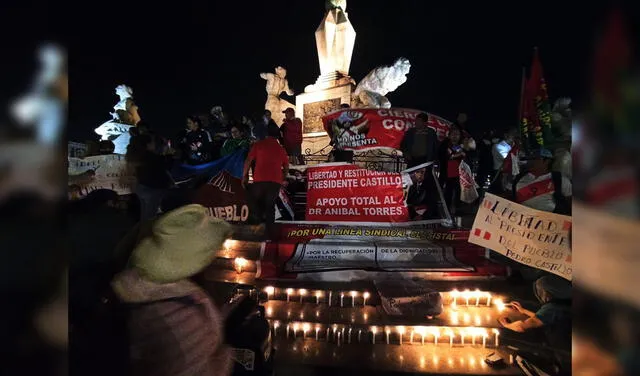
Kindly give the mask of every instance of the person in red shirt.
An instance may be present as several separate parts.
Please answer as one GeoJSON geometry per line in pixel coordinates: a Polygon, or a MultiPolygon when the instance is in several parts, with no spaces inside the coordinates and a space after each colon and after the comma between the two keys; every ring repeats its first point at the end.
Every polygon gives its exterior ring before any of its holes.
{"type": "Polygon", "coordinates": [[[282,135],[283,145],[289,157],[291,163],[295,163],[299,165],[303,165],[304,161],[302,157],[302,121],[298,118],[295,117],[295,112],[293,108],[288,108],[283,112],[285,115],[285,119],[280,129],[282,135]]]}
{"type": "Polygon", "coordinates": [[[289,165],[289,161],[286,150],[279,144],[278,139],[280,135],[280,129],[275,125],[268,128],[268,137],[253,144],[251,148],[244,166],[243,179],[243,186],[247,189],[250,212],[254,222],[271,226],[275,221],[275,204],[282,184],[285,180],[288,173],[289,165]],[[248,186],[249,175],[249,171],[253,166],[253,183],[248,186]]]}

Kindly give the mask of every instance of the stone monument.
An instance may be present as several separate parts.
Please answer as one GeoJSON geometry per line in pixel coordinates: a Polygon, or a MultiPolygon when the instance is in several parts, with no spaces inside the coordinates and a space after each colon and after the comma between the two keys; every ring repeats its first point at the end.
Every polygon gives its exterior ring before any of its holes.
{"type": "Polygon", "coordinates": [[[265,109],[271,111],[273,120],[279,125],[283,124],[284,116],[283,112],[287,107],[295,108],[295,106],[289,102],[279,97],[280,95],[283,92],[292,97],[295,93],[289,86],[286,77],[286,69],[280,66],[275,68],[275,73],[261,73],[260,77],[267,81],[266,84],[267,100],[265,104],[265,109]]]}
{"type": "Polygon", "coordinates": [[[133,99],[133,90],[129,87],[125,85],[119,85],[115,90],[120,100],[113,108],[112,119],[104,123],[95,129],[95,133],[101,136],[101,140],[111,140],[115,145],[114,154],[126,154],[127,149],[130,139],[129,129],[137,124],[141,119],[138,113],[138,108],[133,99]]]}
{"type": "Polygon", "coordinates": [[[330,140],[323,128],[321,118],[327,113],[339,109],[341,104],[350,104],[352,94],[355,88],[355,82],[348,74],[355,42],[356,33],[348,18],[346,11],[346,0],[332,0],[325,2],[326,10],[325,15],[315,33],[316,45],[319,59],[320,75],[314,84],[306,87],[305,92],[296,97],[296,117],[303,120],[303,153],[307,148],[314,152],[326,146],[330,140]]]}
{"type": "Polygon", "coordinates": [[[376,67],[361,80],[354,91],[353,96],[352,106],[357,107],[390,108],[391,104],[385,95],[395,90],[407,80],[406,76],[409,72],[411,67],[410,61],[400,56],[392,65],[376,67]]]}

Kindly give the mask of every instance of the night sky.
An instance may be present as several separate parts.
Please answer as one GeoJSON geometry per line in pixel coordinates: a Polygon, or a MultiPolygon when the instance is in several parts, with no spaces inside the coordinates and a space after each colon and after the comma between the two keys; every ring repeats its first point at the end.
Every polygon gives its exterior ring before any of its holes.
{"type": "MultiPolygon", "coordinates": [[[[69,139],[81,141],[96,137],[92,130],[110,117],[109,113],[117,100],[114,89],[121,82],[131,86],[142,117],[161,133],[173,136],[183,127],[185,115],[206,112],[217,103],[236,118],[242,115],[256,116],[262,112],[266,96],[259,72],[272,72],[276,65],[287,67],[290,86],[299,93],[319,75],[314,33],[324,14],[324,0],[242,1],[217,2],[204,0],[130,5],[126,2],[93,3],[71,9],[67,29],[70,46],[70,101],[69,139]]],[[[533,47],[538,45],[551,97],[571,96],[578,105],[584,100],[594,37],[610,6],[604,2],[575,6],[575,2],[542,1],[518,2],[498,6],[482,2],[467,2],[411,0],[348,0],[347,12],[357,34],[350,73],[357,82],[376,66],[391,63],[397,57],[406,56],[413,64],[407,82],[388,96],[394,106],[421,109],[453,120],[458,111],[468,112],[472,126],[480,129],[509,127],[516,124],[521,72],[522,67],[530,64],[533,47]]],[[[33,52],[29,51],[26,56],[30,63],[21,65],[22,70],[33,70],[33,52]]],[[[22,53],[34,46],[20,45],[22,53]]]]}

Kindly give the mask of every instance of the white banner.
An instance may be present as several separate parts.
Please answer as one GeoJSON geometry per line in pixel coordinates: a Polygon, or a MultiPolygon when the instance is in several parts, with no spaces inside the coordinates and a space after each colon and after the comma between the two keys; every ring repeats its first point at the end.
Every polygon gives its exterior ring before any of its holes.
{"type": "Polygon", "coordinates": [[[112,154],[108,155],[102,155],[83,158],[69,158],[68,174],[71,176],[78,175],[91,170],[95,172],[95,176],[90,179],[83,179],[81,184],[69,182],[70,189],[74,185],[76,185],[75,189],[79,191],[79,196],[85,196],[92,191],[100,189],[108,189],[116,191],[120,195],[131,194],[135,182],[135,178],[132,173],[128,170],[124,155],[112,154]]]}
{"type": "Polygon", "coordinates": [[[572,279],[572,272],[571,251],[569,243],[569,234],[572,224],[571,217],[535,210],[487,193],[479,209],[469,236],[469,242],[494,250],[517,262],[549,272],[570,280],[572,279]]]}

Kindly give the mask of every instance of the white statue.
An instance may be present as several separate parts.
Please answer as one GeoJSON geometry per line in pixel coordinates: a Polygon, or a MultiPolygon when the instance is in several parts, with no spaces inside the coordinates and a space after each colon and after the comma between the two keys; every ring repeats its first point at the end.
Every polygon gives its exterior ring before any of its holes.
{"type": "Polygon", "coordinates": [[[114,106],[114,112],[111,114],[113,119],[104,123],[95,129],[95,133],[101,136],[101,140],[110,140],[114,142],[115,146],[114,154],[126,154],[126,150],[130,140],[129,129],[139,123],[141,119],[138,112],[138,108],[133,99],[133,90],[129,87],[125,85],[118,85],[115,91],[121,100],[114,106]]]}
{"type": "Polygon", "coordinates": [[[354,92],[354,107],[387,108],[391,108],[391,103],[386,97],[387,94],[395,90],[407,80],[406,75],[410,72],[411,65],[408,59],[401,57],[396,60],[392,66],[381,66],[374,69],[361,80],[354,92]]]}
{"type": "Polygon", "coordinates": [[[282,111],[288,107],[292,107],[289,103],[283,100],[278,96],[283,92],[292,97],[295,93],[289,86],[286,77],[286,69],[280,66],[275,68],[275,73],[261,73],[260,77],[267,81],[266,84],[267,100],[265,104],[265,109],[271,111],[275,121],[277,116],[281,115],[282,111]]]}
{"type": "Polygon", "coordinates": [[[61,138],[66,115],[65,111],[68,94],[68,80],[66,72],[66,53],[61,47],[54,45],[45,45],[38,50],[38,55],[41,65],[41,69],[37,76],[31,93],[12,104],[11,113],[22,125],[35,128],[37,141],[46,144],[56,144],[61,138]]]}
{"type": "Polygon", "coordinates": [[[325,9],[327,10],[331,10],[337,8],[343,9],[341,10],[345,12],[346,12],[347,2],[346,0],[326,0],[325,3],[325,9]]]}

